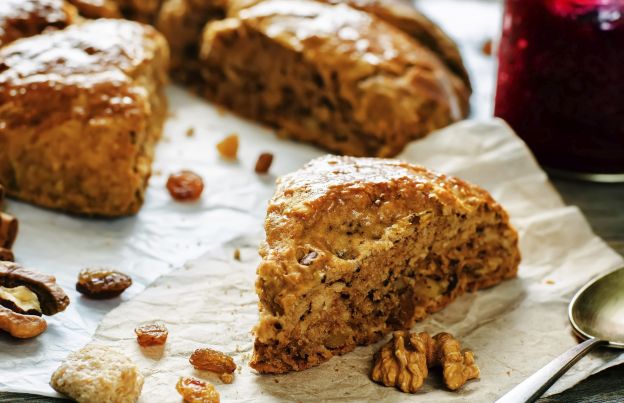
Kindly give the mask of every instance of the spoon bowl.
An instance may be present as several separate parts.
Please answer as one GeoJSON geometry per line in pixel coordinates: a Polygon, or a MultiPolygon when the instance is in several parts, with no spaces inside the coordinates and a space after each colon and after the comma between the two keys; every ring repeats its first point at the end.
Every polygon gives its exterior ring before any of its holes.
{"type": "Polygon", "coordinates": [[[619,348],[624,348],[624,268],[610,273],[591,282],[581,289],[571,301],[568,312],[570,321],[576,333],[585,339],[595,338],[606,341],[610,347],[619,348]]]}
{"type": "Polygon", "coordinates": [[[586,285],[578,291],[569,304],[568,315],[573,328],[577,334],[586,340],[570,349],[559,356],[500,398],[496,403],[508,403],[533,402],[538,398],[563,374],[582,357],[598,346],[605,346],[617,348],[624,348],[624,267],[596,279],[586,285]]]}

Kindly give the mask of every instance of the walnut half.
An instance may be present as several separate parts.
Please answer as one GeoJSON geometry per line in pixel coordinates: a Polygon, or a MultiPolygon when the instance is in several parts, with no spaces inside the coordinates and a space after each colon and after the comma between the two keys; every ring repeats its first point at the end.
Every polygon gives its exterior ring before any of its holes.
{"type": "Polygon", "coordinates": [[[421,388],[428,375],[428,368],[441,365],[446,386],[451,390],[457,390],[469,380],[479,378],[479,370],[475,363],[472,352],[461,352],[460,343],[447,333],[441,333],[433,337],[424,332],[418,333],[410,333],[406,331],[398,331],[393,333],[393,338],[376,353],[371,377],[374,381],[387,386],[394,386],[406,393],[415,393],[421,388]]]}

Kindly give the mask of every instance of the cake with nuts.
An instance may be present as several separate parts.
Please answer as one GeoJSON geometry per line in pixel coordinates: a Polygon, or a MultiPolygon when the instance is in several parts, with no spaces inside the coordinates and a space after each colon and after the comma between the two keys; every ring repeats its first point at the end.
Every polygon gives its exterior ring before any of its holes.
{"type": "Polygon", "coordinates": [[[259,267],[256,287],[259,298],[260,320],[255,329],[254,355],[250,365],[261,373],[279,373],[302,370],[329,360],[332,356],[349,352],[357,346],[374,343],[393,330],[411,328],[414,323],[443,308],[464,293],[495,285],[516,275],[520,259],[517,234],[510,224],[506,213],[485,190],[461,180],[429,171],[424,168],[394,160],[328,156],[311,161],[300,170],[279,179],[276,193],[269,204],[265,226],[267,238],[260,251],[262,261],[259,267]]]}
{"type": "Polygon", "coordinates": [[[200,60],[205,96],[245,116],[274,126],[285,136],[301,141],[312,143],[336,153],[358,156],[395,156],[407,143],[464,117],[468,110],[469,91],[464,80],[450,70],[438,55],[406,33],[369,13],[355,9],[345,4],[336,5],[304,0],[274,0],[262,2],[240,11],[237,16],[210,23],[205,29],[200,52],[200,60]]]}
{"type": "Polygon", "coordinates": [[[0,173],[0,181],[9,195],[45,207],[86,215],[119,216],[135,213],[141,206],[150,172],[155,143],[159,139],[166,114],[164,86],[167,81],[168,49],[165,39],[152,27],[121,19],[101,19],[71,26],[66,29],[18,40],[0,49],[0,173]]]}

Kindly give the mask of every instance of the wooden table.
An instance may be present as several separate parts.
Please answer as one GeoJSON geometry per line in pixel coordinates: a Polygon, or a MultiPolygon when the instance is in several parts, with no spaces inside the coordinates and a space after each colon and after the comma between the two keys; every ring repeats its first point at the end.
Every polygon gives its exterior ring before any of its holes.
{"type": "MultiPolygon", "coordinates": [[[[555,179],[552,181],[568,205],[576,205],[581,208],[597,234],[619,253],[624,255],[624,184],[597,184],[555,179]]],[[[538,400],[545,403],[593,402],[591,403],[606,402],[620,403],[624,400],[624,364],[594,375],[571,389],[560,394],[538,400]]],[[[0,393],[0,403],[33,402],[49,402],[56,403],[68,400],[47,398],[31,395],[0,393]]]]}

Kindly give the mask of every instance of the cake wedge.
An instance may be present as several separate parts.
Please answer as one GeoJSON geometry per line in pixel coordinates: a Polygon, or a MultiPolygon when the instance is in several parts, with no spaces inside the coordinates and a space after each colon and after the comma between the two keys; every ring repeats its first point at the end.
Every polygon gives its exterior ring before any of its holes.
{"type": "Polygon", "coordinates": [[[410,328],[418,321],[446,306],[460,295],[497,284],[516,275],[520,259],[517,234],[503,209],[485,190],[464,181],[397,160],[327,156],[312,161],[300,170],[279,179],[276,192],[269,204],[265,225],[266,239],[260,250],[262,261],[257,270],[256,288],[259,298],[260,321],[255,328],[254,354],[250,366],[262,373],[280,373],[303,370],[327,361],[333,356],[349,352],[357,346],[374,343],[393,330],[410,328]]]}
{"type": "Polygon", "coordinates": [[[167,81],[168,49],[165,39],[153,27],[118,19],[100,19],[71,26],[63,30],[38,35],[16,41],[0,49],[0,182],[10,196],[41,206],[77,214],[105,216],[121,216],[136,213],[142,204],[146,185],[150,175],[154,146],[160,136],[167,109],[164,86],[167,81]]]}

